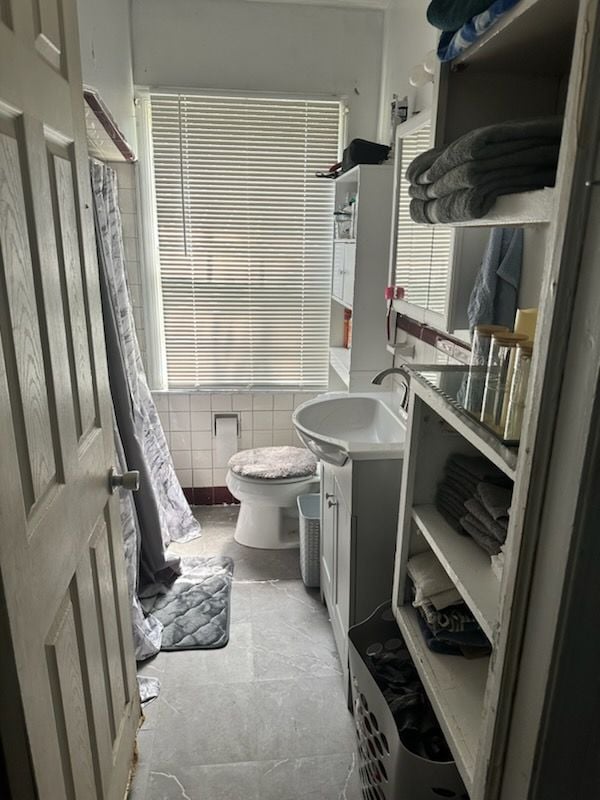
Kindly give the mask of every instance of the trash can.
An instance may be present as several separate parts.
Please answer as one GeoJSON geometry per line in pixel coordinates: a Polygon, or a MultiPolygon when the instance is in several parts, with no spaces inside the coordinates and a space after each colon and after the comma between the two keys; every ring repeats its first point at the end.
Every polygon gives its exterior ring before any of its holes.
{"type": "MultiPolygon", "coordinates": [[[[374,657],[367,655],[385,648],[386,644],[399,648],[400,658],[410,663],[407,668],[414,667],[392,613],[390,603],[385,603],[376,609],[368,619],[349,629],[349,656],[354,719],[358,745],[359,775],[364,800],[395,800],[407,798],[411,800],[439,800],[444,797],[459,800],[470,800],[453,760],[435,761],[412,752],[401,740],[397,723],[389,704],[374,676],[374,657]]],[[[439,735],[443,744],[441,752],[449,752],[440,729],[439,735]]]]}
{"type": "Polygon", "coordinates": [[[307,587],[316,588],[320,587],[320,493],[309,493],[298,497],[297,501],[299,513],[300,563],[300,568],[303,581],[307,587]]]}

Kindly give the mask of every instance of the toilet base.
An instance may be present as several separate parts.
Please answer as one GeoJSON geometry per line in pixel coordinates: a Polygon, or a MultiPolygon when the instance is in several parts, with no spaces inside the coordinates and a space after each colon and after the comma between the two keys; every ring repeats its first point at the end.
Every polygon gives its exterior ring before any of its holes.
{"type": "Polygon", "coordinates": [[[299,547],[299,520],[297,510],[293,508],[285,508],[274,506],[268,506],[242,501],[240,507],[234,538],[239,544],[256,549],[290,549],[299,547]]]}

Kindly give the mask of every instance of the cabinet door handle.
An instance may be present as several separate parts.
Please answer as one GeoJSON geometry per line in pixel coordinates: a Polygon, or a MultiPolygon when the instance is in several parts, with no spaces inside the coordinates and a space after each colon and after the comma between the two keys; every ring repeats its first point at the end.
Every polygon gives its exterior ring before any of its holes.
{"type": "Polygon", "coordinates": [[[330,499],[330,500],[327,501],[328,507],[330,508],[338,505],[338,502],[330,499]]]}

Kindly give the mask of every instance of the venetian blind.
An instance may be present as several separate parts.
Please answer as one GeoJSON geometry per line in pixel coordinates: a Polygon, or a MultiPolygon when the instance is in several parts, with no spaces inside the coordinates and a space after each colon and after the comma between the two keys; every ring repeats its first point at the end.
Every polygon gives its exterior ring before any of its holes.
{"type": "Polygon", "coordinates": [[[418,225],[411,218],[409,208],[411,199],[408,193],[409,182],[405,178],[406,170],[414,158],[431,147],[431,127],[429,121],[417,130],[400,139],[401,157],[396,228],[396,283],[405,287],[405,299],[409,302],[440,314],[445,314],[448,285],[450,251],[452,244],[452,231],[446,227],[418,225]]]}
{"type": "Polygon", "coordinates": [[[332,240],[333,183],[316,178],[314,173],[327,167],[338,158],[340,103],[155,93],[151,95],[153,155],[168,382],[170,387],[323,388],[327,386],[332,240]]]}

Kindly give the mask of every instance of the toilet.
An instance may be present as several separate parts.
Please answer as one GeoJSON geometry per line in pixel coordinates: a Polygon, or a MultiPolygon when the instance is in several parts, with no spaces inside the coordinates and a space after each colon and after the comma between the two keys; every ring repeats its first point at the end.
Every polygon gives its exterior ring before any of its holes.
{"type": "Polygon", "coordinates": [[[240,509],[234,537],[237,542],[249,547],[265,549],[281,549],[299,546],[297,496],[318,490],[317,462],[314,456],[304,448],[285,446],[259,448],[237,452],[230,460],[226,483],[231,494],[240,501],[240,509]]]}

